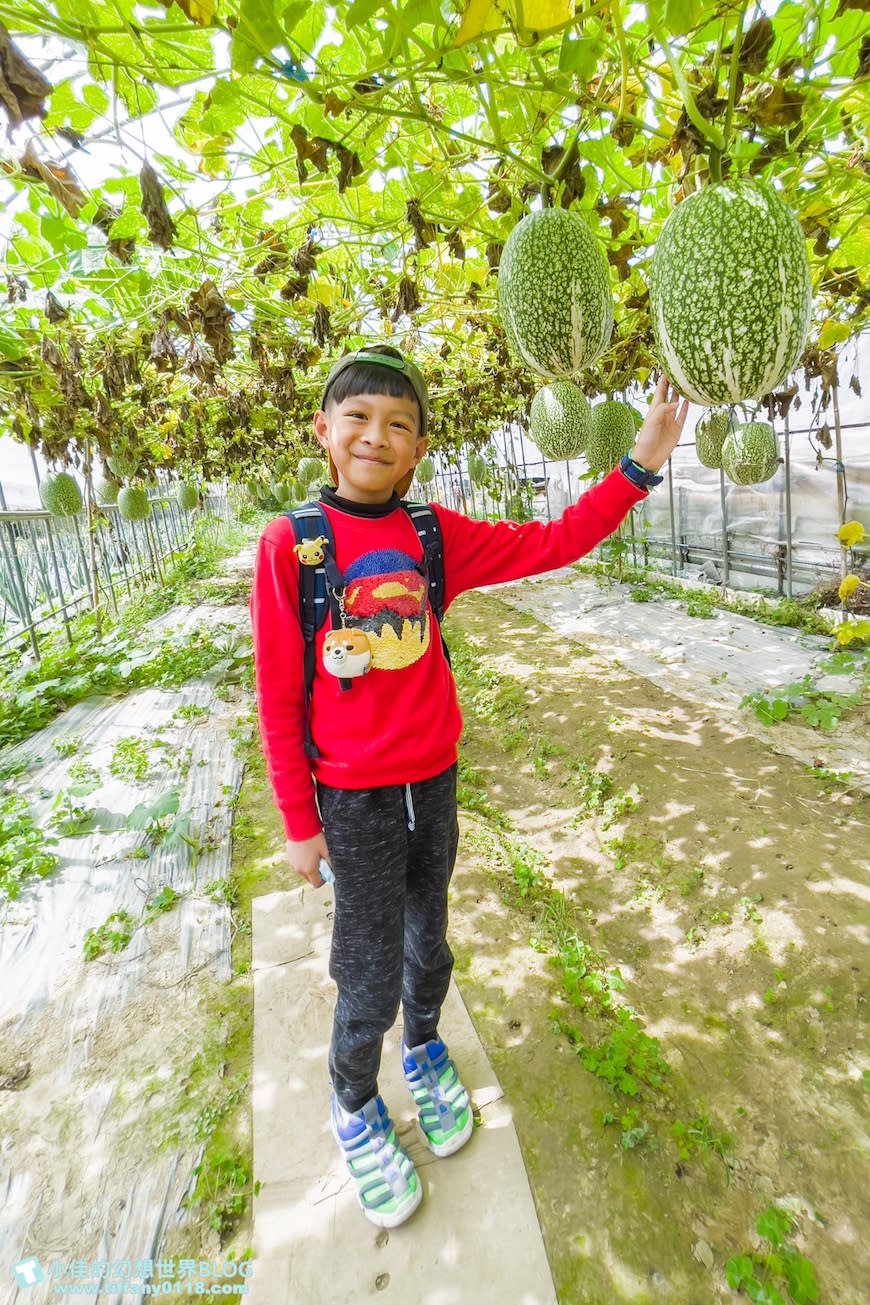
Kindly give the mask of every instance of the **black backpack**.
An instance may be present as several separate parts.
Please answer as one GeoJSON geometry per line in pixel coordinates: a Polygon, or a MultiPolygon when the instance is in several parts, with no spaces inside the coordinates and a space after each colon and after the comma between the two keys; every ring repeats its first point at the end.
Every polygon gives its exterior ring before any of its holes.
{"type": "MultiPolygon", "coordinates": [[[[333,590],[343,589],[343,579],[335,561],[334,539],[328,516],[319,503],[311,502],[289,510],[283,514],[291,521],[297,543],[324,538],[323,561],[315,565],[299,565],[299,583],[298,604],[304,644],[304,675],[306,703],[310,704],[315,668],[315,636],[331,611],[334,621],[340,624],[340,612],[333,590]]],[[[412,521],[424,552],[417,568],[428,581],[428,599],[439,628],[445,658],[450,662],[449,652],[441,630],[444,600],[444,584],[442,538],[437,516],[430,505],[403,502],[399,504],[412,521]]],[[[305,752],[310,758],[318,755],[312,741],[306,711],[305,752]]],[[[351,681],[343,679],[339,681],[343,692],[351,688],[351,681]]]]}

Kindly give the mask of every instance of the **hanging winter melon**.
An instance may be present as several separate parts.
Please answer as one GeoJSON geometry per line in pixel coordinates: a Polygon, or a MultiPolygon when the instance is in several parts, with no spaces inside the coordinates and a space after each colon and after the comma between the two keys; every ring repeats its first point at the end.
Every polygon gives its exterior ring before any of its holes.
{"type": "Polygon", "coordinates": [[[629,453],[635,442],[637,429],[634,411],[627,405],[617,400],[607,400],[591,408],[590,427],[585,453],[590,468],[600,473],[606,473],[616,466],[624,454],[629,453]]]}
{"type": "Polygon", "coordinates": [[[564,460],[576,458],[585,450],[590,427],[591,409],[581,390],[570,381],[555,381],[537,391],[532,401],[530,412],[530,435],[544,456],[553,460],[564,460]]]}
{"type": "Polygon", "coordinates": [[[485,458],[479,453],[474,452],[468,455],[467,463],[468,473],[471,482],[477,485],[482,485],[486,479],[487,471],[487,464],[485,458]]]}
{"type": "Polygon", "coordinates": [[[116,452],[106,458],[106,464],[109,470],[116,476],[122,479],[128,478],[135,475],[138,464],[135,458],[126,453],[116,452]]]}
{"type": "Polygon", "coordinates": [[[107,479],[101,479],[96,482],[94,487],[97,500],[102,506],[111,506],[116,504],[120,487],[116,481],[107,479]]]}
{"type": "Polygon", "coordinates": [[[417,464],[415,471],[415,477],[419,484],[424,485],[431,483],[435,475],[435,468],[432,459],[425,455],[417,464]]]}
{"type": "Polygon", "coordinates": [[[75,516],[82,510],[83,500],[80,488],[73,476],[66,472],[58,472],[47,476],[39,485],[39,494],[44,507],[54,516],[75,516]]]}
{"type": "Polygon", "coordinates": [[[117,503],[119,512],[123,518],[133,521],[146,519],[150,515],[151,507],[145,489],[133,486],[126,486],[119,491],[117,503]]]}
{"type": "Polygon", "coordinates": [[[500,316],[511,348],[521,362],[548,379],[568,377],[597,358],[609,341],[614,320],[608,266],[596,238],[582,217],[562,208],[549,208],[527,215],[510,232],[498,266],[498,299],[500,316]]]}
{"type": "Polygon", "coordinates": [[[175,494],[177,503],[180,508],[185,511],[189,511],[197,507],[198,501],[198,495],[196,487],[191,484],[179,484],[176,488],[175,494]]]}
{"type": "Polygon", "coordinates": [[[726,475],[733,483],[744,485],[761,483],[770,479],[776,471],[779,460],[779,452],[774,430],[769,424],[761,422],[750,422],[729,432],[722,446],[722,467],[726,475]]]}
{"type": "Polygon", "coordinates": [[[301,459],[297,471],[297,479],[306,485],[310,485],[321,476],[325,475],[323,464],[319,459],[310,457],[301,459]]]}
{"type": "Polygon", "coordinates": [[[696,440],[696,451],[700,464],[711,469],[720,469],[722,465],[722,446],[730,428],[730,418],[728,409],[720,409],[709,412],[698,423],[695,434],[696,440]]]}
{"type": "Polygon", "coordinates": [[[803,350],[811,315],[811,284],[804,238],[795,215],[772,188],[752,178],[708,185],[685,199],[671,212],[660,232],[651,262],[649,285],[651,315],[658,356],[669,379],[684,396],[705,405],[739,402],[768,394],[795,365],[803,350]]]}

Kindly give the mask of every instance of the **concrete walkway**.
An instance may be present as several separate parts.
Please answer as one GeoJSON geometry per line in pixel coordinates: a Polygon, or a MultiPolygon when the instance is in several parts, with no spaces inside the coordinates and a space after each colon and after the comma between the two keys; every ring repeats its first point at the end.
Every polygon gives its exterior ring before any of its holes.
{"type": "Polygon", "coordinates": [[[252,904],[254,994],[253,1107],[254,1178],[261,1184],[254,1202],[253,1254],[250,1305],[354,1305],[370,1299],[427,1305],[555,1305],[556,1297],[511,1113],[455,985],[451,985],[441,1024],[462,1078],[472,1097],[478,1126],[467,1146],[453,1157],[437,1160],[422,1142],[398,1063],[400,1026],[385,1041],[380,1087],[398,1130],[419,1171],[424,1187],[423,1204],[406,1224],[389,1232],[377,1229],[362,1215],[328,1126],[329,1092],[326,1063],[335,988],[327,974],[333,899],[329,886],[316,891],[306,887],[257,897],[252,904]]]}

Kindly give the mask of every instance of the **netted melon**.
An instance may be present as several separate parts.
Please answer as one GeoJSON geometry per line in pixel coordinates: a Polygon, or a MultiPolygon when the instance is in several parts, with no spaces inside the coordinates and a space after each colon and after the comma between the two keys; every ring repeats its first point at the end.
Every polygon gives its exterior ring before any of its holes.
{"type": "Polygon", "coordinates": [[[637,428],[634,411],[627,405],[618,400],[607,400],[591,408],[590,427],[585,453],[590,468],[599,473],[606,473],[618,464],[624,454],[629,453],[635,442],[637,428]]]}
{"type": "Polygon", "coordinates": [[[769,480],[775,473],[779,460],[779,450],[774,430],[769,424],[761,422],[750,422],[729,432],[722,445],[722,467],[726,476],[734,483],[740,485],[758,484],[769,480]]]}
{"type": "Polygon", "coordinates": [[[120,515],[126,519],[133,521],[146,519],[150,515],[151,507],[145,489],[133,486],[126,486],[119,491],[117,503],[120,515]]]}
{"type": "Polygon", "coordinates": [[[730,428],[730,418],[728,409],[712,410],[700,420],[696,428],[696,452],[701,465],[711,469],[720,469],[722,465],[722,447],[730,428]]]}
{"type": "Polygon", "coordinates": [[[530,412],[530,435],[544,456],[553,460],[566,460],[576,458],[585,450],[590,428],[591,408],[581,390],[569,381],[555,381],[537,391],[532,401],[530,412]]]}
{"type": "Polygon", "coordinates": [[[45,508],[54,516],[75,516],[83,509],[83,500],[80,488],[73,476],[66,472],[58,472],[47,476],[39,485],[40,497],[45,508]]]}

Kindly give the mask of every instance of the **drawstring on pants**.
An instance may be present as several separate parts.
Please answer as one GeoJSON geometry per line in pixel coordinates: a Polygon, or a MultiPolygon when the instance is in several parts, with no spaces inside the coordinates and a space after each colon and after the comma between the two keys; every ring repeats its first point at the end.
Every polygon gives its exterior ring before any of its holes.
{"type": "Polygon", "coordinates": [[[413,832],[415,828],[415,816],[410,784],[406,784],[404,790],[404,796],[406,811],[408,818],[407,824],[409,831],[413,832]]]}

